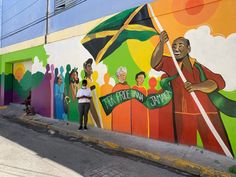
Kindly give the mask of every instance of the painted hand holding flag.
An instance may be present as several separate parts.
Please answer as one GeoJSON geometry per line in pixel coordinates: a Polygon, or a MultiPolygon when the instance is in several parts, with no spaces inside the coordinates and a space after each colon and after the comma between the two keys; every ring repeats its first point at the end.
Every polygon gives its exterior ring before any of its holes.
{"type": "Polygon", "coordinates": [[[122,43],[129,39],[136,39],[142,41],[148,40],[153,36],[159,34],[155,29],[149,14],[148,10],[147,5],[134,8],[122,12],[114,16],[103,22],[88,33],[85,37],[81,42],[86,49],[88,50],[95,60],[97,64],[104,59],[112,53],[118,48],[120,47],[122,43]]]}

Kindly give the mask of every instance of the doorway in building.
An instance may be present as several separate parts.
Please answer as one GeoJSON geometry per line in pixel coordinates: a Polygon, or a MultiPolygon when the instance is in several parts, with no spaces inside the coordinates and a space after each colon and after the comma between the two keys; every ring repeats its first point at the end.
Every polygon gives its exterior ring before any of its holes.
{"type": "Polygon", "coordinates": [[[28,60],[28,61],[17,62],[13,63],[13,81],[12,88],[13,86],[12,98],[12,102],[15,103],[24,103],[24,100],[28,97],[31,90],[32,84],[31,80],[32,78],[32,73],[31,75],[32,69],[32,60],[28,60]]]}

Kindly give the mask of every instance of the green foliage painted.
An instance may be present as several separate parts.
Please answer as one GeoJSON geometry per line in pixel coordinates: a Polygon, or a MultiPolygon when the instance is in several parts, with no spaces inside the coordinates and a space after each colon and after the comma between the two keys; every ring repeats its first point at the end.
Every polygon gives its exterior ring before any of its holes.
{"type": "Polygon", "coordinates": [[[31,74],[31,72],[27,70],[20,82],[19,84],[22,86],[23,90],[27,90],[31,89],[32,86],[31,81],[31,77],[32,79],[31,74]]]}
{"type": "Polygon", "coordinates": [[[98,25],[98,26],[88,33],[89,34],[91,34],[102,31],[114,30],[118,29],[123,26],[124,22],[124,19],[127,19],[132,13],[136,8],[132,8],[122,12],[123,13],[119,13],[119,14],[114,16],[102,23],[98,25]]]}
{"type": "Polygon", "coordinates": [[[229,172],[236,174],[236,165],[234,165],[229,168],[229,172]]]}
{"type": "Polygon", "coordinates": [[[13,74],[4,75],[3,73],[3,76],[5,76],[4,89],[6,91],[11,90],[13,87],[13,82],[12,82],[14,77],[13,74]]]}
{"type": "Polygon", "coordinates": [[[5,63],[5,74],[12,74],[13,70],[13,64],[11,63],[5,63]]]}
{"type": "MultiPolygon", "coordinates": [[[[22,100],[26,99],[29,93],[29,92],[31,89],[30,87],[27,89],[24,88],[24,85],[21,85],[18,81],[18,79],[17,81],[13,75],[13,91],[15,91],[22,100]]],[[[31,80],[31,75],[30,78],[27,78],[31,80]]],[[[28,77],[27,75],[26,77],[28,77]]]]}
{"type": "Polygon", "coordinates": [[[33,89],[39,86],[39,85],[43,79],[44,78],[44,74],[40,72],[36,72],[38,73],[34,73],[32,76],[32,81],[31,79],[32,83],[31,82],[32,85],[32,89],[33,89]]]}
{"type": "Polygon", "coordinates": [[[203,144],[199,133],[197,130],[197,146],[201,148],[203,148],[203,144]]]}
{"type": "MultiPolygon", "coordinates": [[[[4,90],[6,91],[14,89],[14,90],[18,95],[19,96],[24,99],[28,94],[29,90],[38,86],[42,80],[44,76],[44,74],[39,72],[36,73],[31,76],[31,73],[28,71],[25,73],[20,83],[16,80],[12,74],[13,72],[12,70],[14,61],[15,62],[22,62],[28,60],[32,60],[34,63],[34,57],[38,57],[39,61],[42,62],[43,66],[46,66],[48,57],[45,50],[43,45],[25,49],[1,55],[0,58],[1,56],[0,65],[1,63],[0,73],[2,73],[5,78],[4,85],[4,90]]],[[[2,81],[0,84],[3,84],[2,81]]]]}
{"type": "Polygon", "coordinates": [[[24,99],[27,97],[30,90],[35,88],[39,86],[39,85],[43,79],[44,78],[44,74],[40,72],[35,73],[32,75],[31,76],[31,72],[27,71],[26,72],[20,82],[17,80],[15,78],[13,74],[9,74],[7,75],[3,74],[3,78],[4,76],[5,78],[4,90],[7,91],[12,90],[16,92],[20,98],[24,99]]]}
{"type": "Polygon", "coordinates": [[[43,66],[46,66],[48,57],[48,55],[47,55],[43,45],[42,45],[34,47],[30,48],[29,48],[22,50],[9,53],[5,54],[2,55],[1,58],[3,66],[1,72],[5,72],[5,74],[10,74],[6,72],[5,64],[3,63],[9,63],[23,61],[27,60],[32,59],[32,62],[36,56],[40,59],[38,60],[43,63],[43,66]]]}
{"type": "Polygon", "coordinates": [[[85,72],[83,68],[80,73],[80,76],[82,80],[83,80],[85,76],[85,72]]]}

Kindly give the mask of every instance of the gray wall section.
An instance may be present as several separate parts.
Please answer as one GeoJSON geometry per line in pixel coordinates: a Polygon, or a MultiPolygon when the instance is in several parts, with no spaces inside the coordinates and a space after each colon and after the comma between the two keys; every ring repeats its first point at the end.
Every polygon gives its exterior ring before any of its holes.
{"type": "MultiPolygon", "coordinates": [[[[87,0],[82,3],[74,7],[69,10],[59,14],[49,19],[49,33],[50,33],[63,29],[70,27],[90,21],[99,18],[119,12],[134,7],[150,2],[154,1],[152,0],[87,0]]],[[[53,3],[50,7],[52,9],[49,11],[53,11],[54,5],[53,3]]]]}
{"type": "Polygon", "coordinates": [[[46,0],[9,0],[3,0],[3,4],[2,9],[3,9],[2,24],[2,47],[3,47],[17,43],[27,40],[32,39],[45,34],[45,20],[42,19],[45,18],[46,12],[46,0]],[[42,20],[42,22],[39,21],[42,20]]]}
{"type": "Polygon", "coordinates": [[[3,47],[34,38],[45,34],[45,21],[41,22],[38,21],[45,16],[46,12],[46,1],[44,0],[14,0],[16,1],[3,0],[3,7],[2,30],[2,47],[3,47]]]}
{"type": "MultiPolygon", "coordinates": [[[[1,10],[3,11],[2,18],[2,24],[0,29],[2,30],[1,41],[2,44],[1,47],[5,47],[14,44],[28,40],[44,35],[45,35],[46,31],[46,22],[45,18],[46,14],[47,0],[0,0],[3,1],[1,10]]],[[[112,14],[153,1],[154,0],[84,0],[84,2],[73,7],[63,12],[56,15],[52,15],[49,20],[49,27],[48,31],[51,33],[74,26],[112,14]]],[[[54,13],[54,0],[49,0],[49,13],[52,14],[54,13]]]]}

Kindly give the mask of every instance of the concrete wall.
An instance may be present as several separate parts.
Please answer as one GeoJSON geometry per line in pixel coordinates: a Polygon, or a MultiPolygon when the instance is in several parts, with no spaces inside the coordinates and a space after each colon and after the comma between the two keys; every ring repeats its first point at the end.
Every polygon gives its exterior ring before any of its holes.
{"type": "MultiPolygon", "coordinates": [[[[74,122],[78,122],[80,118],[78,110],[78,102],[73,96],[81,84],[73,84],[70,80],[84,79],[87,71],[83,64],[92,57],[93,74],[86,78],[93,89],[93,102],[89,116],[89,125],[106,129],[169,142],[197,146],[225,155],[236,154],[236,142],[234,137],[236,110],[236,85],[232,76],[236,74],[234,70],[236,53],[234,49],[236,44],[236,27],[231,23],[236,15],[236,11],[231,7],[236,7],[234,0],[222,1],[209,0],[205,1],[191,1],[159,0],[151,3],[152,11],[146,6],[135,6],[142,2],[137,0],[137,4],[129,4],[136,8],[125,10],[128,6],[117,8],[104,8],[104,15],[97,11],[95,16],[87,16],[78,21],[70,15],[76,16],[77,7],[68,15],[69,11],[52,18],[50,22],[50,33],[48,37],[48,44],[25,48],[28,44],[24,43],[17,47],[26,49],[6,53],[1,56],[1,79],[12,74],[9,63],[20,62],[28,59],[32,60],[32,104],[38,113],[52,118],[68,120],[74,122]],[[175,68],[169,59],[170,63],[164,64],[166,68],[159,67],[153,70],[150,64],[152,54],[159,40],[159,31],[154,16],[158,18],[163,27],[167,31],[171,43],[178,37],[184,37],[189,39],[191,47],[190,55],[193,72],[183,71],[189,81],[198,84],[204,82],[200,78],[202,72],[215,83],[217,88],[213,94],[207,94],[200,91],[195,91],[202,105],[215,128],[210,127],[204,122],[203,117],[189,93],[184,89],[184,85],[179,77],[171,82],[173,91],[160,85],[164,78],[175,75],[175,68]],[[121,67],[126,68],[125,82],[121,83],[123,78],[117,77],[117,70],[121,67]],[[135,77],[141,71],[147,76],[139,86],[135,77]],[[60,15],[62,21],[66,16],[72,18],[63,26],[57,26],[60,15]],[[212,132],[217,132],[223,141],[220,145],[214,136],[212,132]],[[59,75],[64,82],[60,85],[56,83],[59,75]],[[224,99],[219,94],[223,95],[226,102],[211,101],[215,99],[224,99]],[[200,63],[201,67],[199,70],[196,63],[200,63]],[[110,9],[115,9],[112,16],[110,9]],[[64,103],[66,99],[68,104],[64,103]]],[[[5,103],[10,86],[6,88],[6,78],[1,84],[1,102],[5,103]]],[[[170,52],[166,46],[163,53],[166,57],[170,57],[170,52]]]]}
{"type": "Polygon", "coordinates": [[[54,0],[49,0],[49,16],[48,23],[46,19],[47,7],[47,0],[13,0],[11,1],[7,0],[3,0],[2,3],[2,41],[2,47],[4,47],[32,39],[42,36],[46,34],[46,22],[48,25],[48,32],[51,33],[86,22],[92,20],[108,15],[116,13],[124,9],[127,9],[150,1],[152,0],[142,0],[128,1],[124,3],[120,1],[110,0],[86,0],[69,9],[55,15],[55,9],[54,0]]]}
{"type": "MultiPolygon", "coordinates": [[[[59,14],[52,17],[49,21],[49,33],[56,32],[56,31],[64,29],[93,20],[109,15],[122,11],[122,10],[137,6],[146,3],[153,1],[151,0],[142,0],[126,1],[125,3],[121,1],[113,0],[86,0],[71,9],[59,14]]],[[[50,12],[52,13],[54,9],[54,1],[50,1],[51,3],[50,8],[50,12]]]]}
{"type": "Polygon", "coordinates": [[[2,14],[2,47],[4,47],[17,43],[35,38],[41,36],[45,34],[45,20],[43,20],[46,14],[46,2],[48,1],[42,0],[23,0],[25,1],[18,0],[12,0],[14,1],[3,0],[2,9],[3,13],[2,14]]]}

